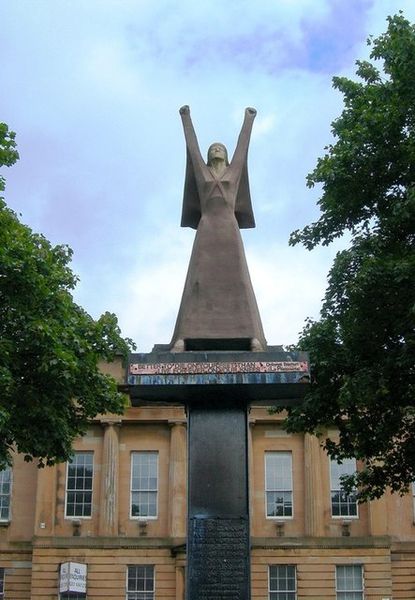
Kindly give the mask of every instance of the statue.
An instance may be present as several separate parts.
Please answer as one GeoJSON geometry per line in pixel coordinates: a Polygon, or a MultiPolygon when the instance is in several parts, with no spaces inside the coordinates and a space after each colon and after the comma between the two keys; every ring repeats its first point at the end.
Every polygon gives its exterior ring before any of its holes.
{"type": "Polygon", "coordinates": [[[183,351],[187,349],[187,340],[221,340],[225,345],[219,349],[227,349],[226,340],[247,340],[249,345],[246,350],[266,350],[266,343],[248,269],[239,228],[255,228],[250,196],[247,168],[247,157],[249,141],[256,110],[247,107],[239,139],[232,159],[229,164],[226,147],[218,142],[209,147],[207,164],[203,160],[191,119],[189,106],[184,106],[180,109],[187,149],[187,161],[181,226],[197,229],[180,307],[171,344],[171,351],[183,351]]]}

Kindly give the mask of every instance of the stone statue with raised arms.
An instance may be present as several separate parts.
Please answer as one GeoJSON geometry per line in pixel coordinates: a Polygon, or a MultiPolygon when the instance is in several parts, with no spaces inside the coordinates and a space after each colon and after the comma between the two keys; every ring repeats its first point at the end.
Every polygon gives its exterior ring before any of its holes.
{"type": "MultiPolygon", "coordinates": [[[[189,106],[183,106],[180,110],[186,142],[187,160],[181,225],[197,229],[180,307],[170,349],[175,352],[191,349],[191,340],[208,341],[221,340],[221,349],[227,349],[226,341],[247,341],[249,346],[246,350],[266,350],[266,342],[245,256],[240,229],[255,227],[251,203],[247,167],[247,156],[250,137],[256,110],[252,108],[245,109],[245,117],[234,154],[230,163],[224,144],[213,143],[208,150],[207,163],[203,160],[191,119],[189,106]]],[[[206,349],[213,347],[207,343],[206,349]]]]}

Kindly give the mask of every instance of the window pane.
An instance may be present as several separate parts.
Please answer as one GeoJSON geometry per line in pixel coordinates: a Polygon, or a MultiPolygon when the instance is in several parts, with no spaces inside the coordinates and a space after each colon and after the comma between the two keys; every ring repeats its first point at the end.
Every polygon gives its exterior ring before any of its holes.
{"type": "Polygon", "coordinates": [[[10,507],[11,485],[11,468],[8,467],[0,472],[0,520],[4,521],[8,521],[10,517],[10,507]]]}
{"type": "Polygon", "coordinates": [[[127,600],[154,600],[154,567],[151,565],[134,565],[128,566],[127,575],[127,600]]]}
{"type": "Polygon", "coordinates": [[[336,567],[336,600],[363,600],[363,569],[361,565],[340,565],[336,567]]]}
{"type": "Polygon", "coordinates": [[[68,464],[67,473],[66,504],[66,516],[86,517],[90,517],[92,513],[93,468],[93,452],[76,452],[68,464]]]}
{"type": "Polygon", "coordinates": [[[133,452],[131,458],[131,517],[157,517],[158,472],[158,452],[133,452]]]}
{"type": "Polygon", "coordinates": [[[292,492],[267,492],[267,516],[282,517],[292,517],[292,492]]]}
{"type": "Polygon", "coordinates": [[[330,461],[331,477],[332,489],[341,489],[341,477],[345,475],[353,475],[356,471],[356,460],[353,458],[347,458],[342,461],[339,465],[335,459],[330,461]]]}
{"type": "Polygon", "coordinates": [[[352,492],[348,494],[342,488],[341,479],[343,475],[353,475],[356,471],[356,460],[351,458],[349,459],[344,459],[340,465],[334,460],[330,461],[331,495],[332,517],[354,517],[358,516],[356,494],[352,492]]]}
{"type": "Polygon", "coordinates": [[[296,600],[296,567],[293,565],[274,565],[269,567],[269,596],[270,600],[296,600]]]}
{"type": "Polygon", "coordinates": [[[268,517],[292,517],[293,512],[292,505],[292,456],[290,452],[265,452],[265,478],[266,500],[266,513],[268,517]]]}

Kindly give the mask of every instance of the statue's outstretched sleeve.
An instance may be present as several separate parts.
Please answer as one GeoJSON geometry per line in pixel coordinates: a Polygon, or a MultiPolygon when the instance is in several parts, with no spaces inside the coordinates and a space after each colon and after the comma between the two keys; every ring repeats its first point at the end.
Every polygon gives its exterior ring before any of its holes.
{"type": "Polygon", "coordinates": [[[201,214],[199,192],[197,186],[195,174],[198,170],[203,168],[204,161],[201,155],[197,139],[191,119],[189,107],[184,105],[180,110],[183,126],[186,144],[186,168],[181,225],[183,227],[190,227],[197,229],[201,214]]]}
{"type": "Polygon", "coordinates": [[[247,164],[247,156],[252,127],[256,114],[256,110],[248,107],[245,111],[245,115],[238,141],[231,163],[231,168],[236,170],[236,172],[240,172],[239,186],[235,206],[235,215],[240,228],[255,228],[255,222],[251,202],[247,164]]]}

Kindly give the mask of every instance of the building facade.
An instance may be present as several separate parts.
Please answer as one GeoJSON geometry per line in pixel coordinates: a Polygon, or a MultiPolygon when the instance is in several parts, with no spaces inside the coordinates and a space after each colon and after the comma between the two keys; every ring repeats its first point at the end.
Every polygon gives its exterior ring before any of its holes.
{"type": "MultiPolygon", "coordinates": [[[[186,545],[186,414],[181,406],[129,407],[123,416],[104,415],[94,420],[85,436],[75,443],[72,463],[41,469],[16,455],[12,469],[0,473],[0,598],[10,600],[71,598],[149,600],[184,600],[186,545]],[[72,569],[72,585],[65,585],[65,569],[72,569]]],[[[251,557],[251,587],[253,600],[413,600],[415,596],[415,548],[414,497],[412,493],[403,497],[387,494],[381,499],[360,506],[340,489],[340,475],[356,468],[352,461],[339,465],[330,462],[315,436],[286,434],[281,425],[282,415],[269,415],[267,408],[251,408],[249,419],[249,466],[251,557]]],[[[121,382],[125,376],[119,365],[117,376],[121,382]]]]}

